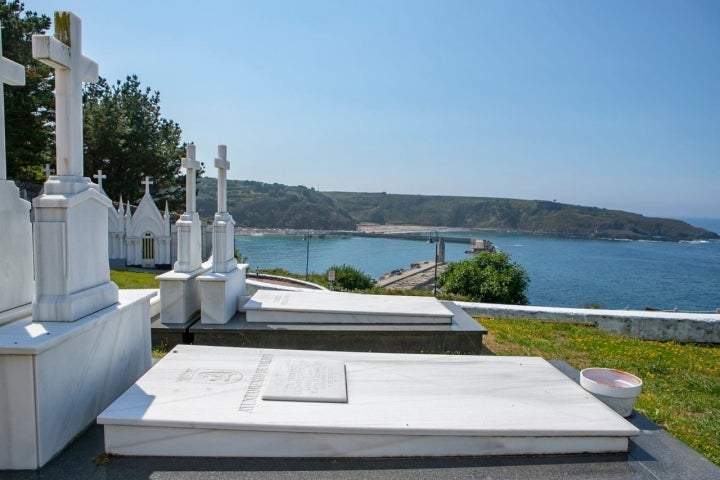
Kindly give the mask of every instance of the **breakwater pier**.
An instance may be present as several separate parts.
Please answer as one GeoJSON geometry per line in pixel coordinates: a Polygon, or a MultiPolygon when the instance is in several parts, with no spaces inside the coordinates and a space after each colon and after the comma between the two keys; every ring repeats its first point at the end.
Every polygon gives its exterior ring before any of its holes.
{"type": "MultiPolygon", "coordinates": [[[[425,232],[404,232],[386,233],[374,232],[352,231],[350,232],[344,232],[344,234],[357,237],[384,238],[419,241],[423,241],[427,242],[431,237],[425,232]]],[[[470,237],[446,236],[441,231],[438,235],[447,243],[473,244],[475,239],[470,237]]],[[[435,231],[432,236],[433,240],[435,240],[435,231]]]]}

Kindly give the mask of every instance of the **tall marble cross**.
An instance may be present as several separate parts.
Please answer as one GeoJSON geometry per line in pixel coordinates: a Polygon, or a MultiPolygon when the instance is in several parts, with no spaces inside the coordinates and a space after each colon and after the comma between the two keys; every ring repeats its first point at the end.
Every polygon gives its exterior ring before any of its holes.
{"type": "Polygon", "coordinates": [[[186,148],[186,153],[187,157],[182,159],[181,166],[186,169],[186,212],[196,212],[196,170],[201,168],[200,162],[196,161],[196,148],[194,144],[188,144],[186,148]]]}
{"type": "Polygon", "coordinates": [[[25,85],[25,67],[2,56],[2,40],[0,36],[0,180],[7,180],[5,133],[4,87],[4,84],[15,85],[25,85]]]}
{"type": "Polygon", "coordinates": [[[80,19],[71,12],[54,12],[54,37],[43,35],[32,35],[32,49],[33,57],[55,69],[56,150],[57,162],[57,176],[83,176],[83,143],[82,82],[96,82],[98,78],[98,64],[82,55],[82,32],[80,19]]]}
{"type": "Polygon", "coordinates": [[[46,181],[52,175],[53,171],[53,170],[50,164],[46,164],[44,169],[43,170],[46,176],[46,181]]]}
{"type": "Polygon", "coordinates": [[[102,170],[100,169],[99,169],[97,174],[95,174],[94,173],[93,178],[97,179],[98,187],[99,185],[100,190],[102,190],[102,180],[107,178],[107,176],[102,174],[102,170]]]}
{"type": "Polygon", "coordinates": [[[226,195],[227,187],[227,172],[230,168],[230,164],[227,160],[227,149],[226,145],[218,145],[218,158],[215,158],[214,165],[218,170],[217,193],[217,210],[219,213],[223,213],[227,212],[227,199],[226,195]]]}
{"type": "Polygon", "coordinates": [[[140,182],[145,186],[145,195],[149,195],[149,186],[155,182],[150,181],[150,178],[152,177],[146,176],[145,175],[145,180],[140,182]]]}

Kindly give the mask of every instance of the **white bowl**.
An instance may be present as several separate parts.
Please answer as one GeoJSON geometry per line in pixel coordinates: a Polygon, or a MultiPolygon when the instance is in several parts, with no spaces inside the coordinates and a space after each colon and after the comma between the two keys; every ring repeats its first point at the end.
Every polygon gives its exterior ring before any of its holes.
{"type": "Polygon", "coordinates": [[[580,382],[581,386],[611,408],[624,417],[630,416],[636,399],[641,394],[643,381],[636,376],[627,372],[613,369],[603,368],[588,368],[580,371],[580,382]]]}

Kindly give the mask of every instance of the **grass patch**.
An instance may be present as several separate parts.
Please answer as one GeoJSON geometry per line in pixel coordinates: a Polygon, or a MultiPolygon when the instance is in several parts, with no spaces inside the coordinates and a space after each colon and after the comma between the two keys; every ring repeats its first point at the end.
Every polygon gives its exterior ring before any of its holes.
{"type": "Polygon", "coordinates": [[[151,349],[151,357],[157,360],[161,359],[171,350],[171,346],[164,342],[158,345],[153,345],[151,349]]]}
{"type": "Polygon", "coordinates": [[[155,289],[159,288],[159,281],[154,278],[158,275],[155,273],[145,273],[120,270],[110,270],[110,278],[112,282],[116,283],[120,289],[155,289]]]}
{"type": "Polygon", "coordinates": [[[490,331],[483,341],[488,349],[497,355],[526,355],[539,356],[548,360],[557,359],[565,361],[577,369],[592,367],[615,368],[633,373],[643,380],[643,391],[634,407],[714,463],[720,466],[720,347],[639,340],[603,332],[591,326],[515,319],[511,320],[481,318],[480,323],[490,331]]]}
{"type": "Polygon", "coordinates": [[[93,459],[93,463],[98,466],[106,465],[115,455],[113,454],[103,452],[99,454],[93,459]]]}

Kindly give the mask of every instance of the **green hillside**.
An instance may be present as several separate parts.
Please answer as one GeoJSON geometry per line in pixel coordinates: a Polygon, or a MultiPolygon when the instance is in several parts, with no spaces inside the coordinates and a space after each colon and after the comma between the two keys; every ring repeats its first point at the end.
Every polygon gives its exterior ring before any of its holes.
{"type": "Polygon", "coordinates": [[[683,221],[648,217],[623,211],[571,205],[548,201],[469,197],[405,195],[373,193],[325,192],[339,207],[346,211],[358,222],[403,224],[503,230],[572,237],[675,241],[720,238],[717,234],[690,225],[683,221]]]}
{"type": "MultiPolygon", "coordinates": [[[[406,195],[379,193],[319,192],[311,188],[259,182],[228,180],[228,209],[238,226],[261,228],[280,228],[342,230],[354,230],[357,223],[368,222],[382,224],[411,224],[432,227],[452,227],[474,229],[487,229],[584,238],[601,238],[672,241],[720,239],[719,235],[678,220],[645,217],[637,214],[622,211],[571,205],[548,201],[469,197],[406,195]]],[[[216,209],[217,180],[213,178],[201,178],[198,182],[197,206],[202,218],[211,219],[216,209]]]]}
{"type": "MultiPolygon", "coordinates": [[[[295,187],[251,181],[241,181],[229,180],[227,184],[227,196],[228,210],[232,215],[237,226],[264,228],[320,229],[329,230],[354,230],[356,223],[349,214],[338,208],[331,198],[314,190],[301,186],[295,187]]],[[[202,218],[212,218],[217,208],[217,178],[199,178],[198,184],[197,208],[202,218]]]]}

